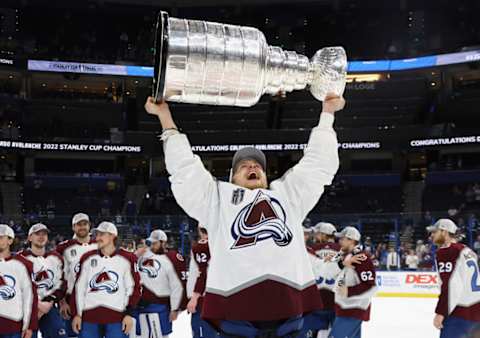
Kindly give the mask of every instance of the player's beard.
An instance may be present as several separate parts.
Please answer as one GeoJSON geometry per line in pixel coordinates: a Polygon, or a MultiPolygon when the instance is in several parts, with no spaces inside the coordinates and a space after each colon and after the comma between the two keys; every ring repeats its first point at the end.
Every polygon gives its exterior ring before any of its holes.
{"type": "Polygon", "coordinates": [[[162,246],[157,249],[153,249],[153,248],[151,249],[154,254],[161,255],[166,253],[168,251],[163,247],[162,246]]]}
{"type": "Polygon", "coordinates": [[[80,230],[76,232],[76,235],[78,239],[82,239],[83,240],[87,238],[88,238],[89,234],[89,231],[87,230],[80,230]]]}
{"type": "Polygon", "coordinates": [[[440,247],[444,245],[446,241],[445,236],[440,234],[438,237],[434,237],[434,244],[440,247]]]}

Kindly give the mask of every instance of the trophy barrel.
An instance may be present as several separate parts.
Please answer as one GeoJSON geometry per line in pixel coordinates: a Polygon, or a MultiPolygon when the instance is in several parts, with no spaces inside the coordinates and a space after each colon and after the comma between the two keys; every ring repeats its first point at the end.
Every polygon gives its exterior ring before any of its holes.
{"type": "Polygon", "coordinates": [[[155,48],[155,73],[153,94],[157,101],[164,99],[169,101],[202,104],[237,106],[251,106],[257,103],[263,93],[267,47],[264,35],[255,28],[236,26],[203,21],[168,18],[168,14],[162,12],[158,21],[155,48]]]}
{"type": "Polygon", "coordinates": [[[307,57],[291,51],[285,51],[278,47],[268,46],[262,32],[254,28],[203,21],[170,18],[166,12],[160,12],[157,22],[154,51],[154,61],[153,96],[158,101],[163,100],[188,103],[248,107],[257,103],[263,94],[275,95],[280,92],[287,92],[304,89],[308,84],[314,97],[322,102],[329,91],[342,96],[345,87],[346,69],[346,54],[342,47],[331,47],[322,49],[309,61],[307,57]]]}

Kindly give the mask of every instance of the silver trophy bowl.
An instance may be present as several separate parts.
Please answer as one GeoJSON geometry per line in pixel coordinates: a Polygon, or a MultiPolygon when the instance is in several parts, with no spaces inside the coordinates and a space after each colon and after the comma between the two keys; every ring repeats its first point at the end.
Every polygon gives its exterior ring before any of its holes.
{"type": "Polygon", "coordinates": [[[313,96],[323,102],[328,92],[341,96],[345,90],[347,61],[345,50],[341,47],[329,47],[319,50],[311,60],[304,56],[292,51],[285,51],[280,48],[268,45],[262,32],[254,28],[203,21],[170,18],[166,12],[160,12],[157,22],[154,51],[154,62],[153,95],[156,101],[164,100],[187,103],[247,107],[255,105],[263,94],[275,95],[281,92],[290,92],[294,90],[302,90],[308,86],[313,96]]]}

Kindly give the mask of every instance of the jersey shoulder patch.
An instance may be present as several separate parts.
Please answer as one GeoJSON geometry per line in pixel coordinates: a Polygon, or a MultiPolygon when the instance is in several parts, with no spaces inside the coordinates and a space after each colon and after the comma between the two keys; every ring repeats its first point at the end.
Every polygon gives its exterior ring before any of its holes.
{"type": "Polygon", "coordinates": [[[166,254],[167,257],[173,262],[173,261],[177,261],[184,262],[185,260],[184,258],[178,251],[174,250],[169,250],[166,254]]]}
{"type": "Polygon", "coordinates": [[[58,244],[55,250],[62,256],[67,249],[75,244],[76,244],[76,240],[69,239],[61,242],[58,244]]]}

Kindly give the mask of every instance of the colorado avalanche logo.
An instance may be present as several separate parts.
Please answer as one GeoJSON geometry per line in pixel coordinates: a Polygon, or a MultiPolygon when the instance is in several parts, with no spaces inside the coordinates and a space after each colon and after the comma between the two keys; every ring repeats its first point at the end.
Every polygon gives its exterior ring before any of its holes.
{"type": "Polygon", "coordinates": [[[145,258],[141,258],[138,263],[138,270],[143,273],[147,274],[149,278],[155,278],[158,276],[161,266],[160,262],[158,260],[154,259],[145,258]]]}
{"type": "Polygon", "coordinates": [[[292,241],[293,235],[291,231],[286,224],[286,215],[284,210],[280,204],[276,199],[272,198],[260,191],[253,202],[243,208],[237,216],[232,226],[231,233],[235,241],[231,249],[235,249],[254,245],[259,241],[266,240],[271,238],[278,246],[286,246],[292,241]]]}
{"type": "Polygon", "coordinates": [[[0,299],[5,300],[9,300],[15,297],[16,294],[15,289],[16,281],[14,277],[9,275],[0,275],[0,299]]]}
{"type": "Polygon", "coordinates": [[[104,268],[103,270],[93,276],[89,283],[89,286],[92,292],[102,291],[103,290],[111,294],[117,292],[119,288],[118,283],[119,275],[115,272],[110,270],[106,271],[104,268]]]}
{"type": "Polygon", "coordinates": [[[46,269],[46,270],[42,268],[43,269],[38,272],[33,274],[33,279],[38,288],[41,289],[51,290],[54,286],[54,274],[52,270],[48,269],[46,269]]]}
{"type": "Polygon", "coordinates": [[[317,285],[320,285],[324,283],[329,286],[333,286],[335,284],[336,280],[334,279],[328,279],[320,276],[316,281],[317,285]]]}

